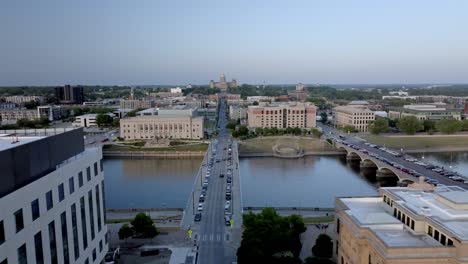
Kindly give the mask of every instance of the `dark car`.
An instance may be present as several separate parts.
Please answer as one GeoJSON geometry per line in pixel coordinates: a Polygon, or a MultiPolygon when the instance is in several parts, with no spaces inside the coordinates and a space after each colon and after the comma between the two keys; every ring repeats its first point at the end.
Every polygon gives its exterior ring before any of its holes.
{"type": "Polygon", "coordinates": [[[224,174],[220,174],[219,177],[222,178],[224,177],[224,174]]]}
{"type": "Polygon", "coordinates": [[[199,202],[204,202],[205,201],[204,197],[200,197],[199,200],[199,202]]]}
{"type": "Polygon", "coordinates": [[[201,213],[197,213],[195,216],[194,221],[198,222],[201,221],[202,216],[201,213]]]}

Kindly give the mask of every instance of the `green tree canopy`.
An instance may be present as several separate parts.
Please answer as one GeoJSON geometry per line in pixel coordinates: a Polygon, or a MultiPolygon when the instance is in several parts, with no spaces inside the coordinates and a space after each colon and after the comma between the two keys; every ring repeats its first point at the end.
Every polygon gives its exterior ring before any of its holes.
{"type": "Polygon", "coordinates": [[[432,120],[427,120],[427,119],[423,121],[423,125],[424,131],[428,132],[432,132],[436,130],[436,123],[432,120]]]}
{"type": "Polygon", "coordinates": [[[436,128],[441,132],[447,134],[453,134],[462,130],[463,126],[462,122],[452,119],[443,119],[445,120],[441,120],[436,123],[436,128]]]}
{"type": "Polygon", "coordinates": [[[153,221],[150,216],[149,216],[142,212],[139,212],[131,222],[133,232],[142,236],[146,238],[152,238],[158,235],[160,233],[159,232],[155,226],[154,227],[153,221]]]}
{"type": "Polygon", "coordinates": [[[312,252],[315,257],[322,258],[331,258],[333,254],[333,244],[332,240],[328,235],[324,234],[320,234],[316,240],[315,244],[312,248],[312,252]]]}
{"type": "Polygon", "coordinates": [[[378,134],[387,132],[389,128],[389,123],[387,119],[385,118],[379,118],[369,124],[369,131],[373,134],[378,134]]]}
{"type": "Polygon", "coordinates": [[[407,116],[400,118],[397,123],[397,127],[400,131],[405,133],[409,135],[414,135],[417,131],[422,129],[422,124],[418,119],[417,117],[413,116],[407,116]]]}
{"type": "Polygon", "coordinates": [[[125,224],[119,229],[118,234],[120,240],[126,240],[133,235],[133,231],[131,227],[127,224],[125,224]]]}
{"type": "Polygon", "coordinates": [[[238,261],[240,264],[249,263],[297,263],[302,245],[300,241],[300,234],[306,230],[302,217],[295,215],[285,217],[279,216],[273,208],[265,208],[261,213],[257,214],[249,213],[243,216],[244,230],[241,245],[237,251],[238,261]]]}
{"type": "Polygon", "coordinates": [[[110,116],[106,114],[98,114],[96,117],[96,124],[99,126],[108,126],[112,125],[113,122],[113,118],[110,116]]]}

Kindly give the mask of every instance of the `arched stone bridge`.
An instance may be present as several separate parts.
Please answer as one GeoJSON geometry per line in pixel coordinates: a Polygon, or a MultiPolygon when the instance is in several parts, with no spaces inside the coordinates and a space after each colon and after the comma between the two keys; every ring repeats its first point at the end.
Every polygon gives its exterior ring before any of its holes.
{"type": "Polygon", "coordinates": [[[334,142],[335,146],[338,150],[342,150],[347,156],[347,160],[360,160],[360,168],[376,168],[376,179],[384,179],[388,178],[397,177],[400,184],[402,185],[406,185],[410,183],[418,182],[417,177],[404,172],[401,170],[376,158],[338,142],[334,142]]]}

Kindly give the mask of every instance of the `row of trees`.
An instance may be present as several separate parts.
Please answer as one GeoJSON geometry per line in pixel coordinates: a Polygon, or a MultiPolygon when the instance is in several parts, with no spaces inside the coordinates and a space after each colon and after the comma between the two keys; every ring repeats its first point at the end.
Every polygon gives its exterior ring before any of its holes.
{"type": "Polygon", "coordinates": [[[297,127],[288,127],[284,129],[279,129],[275,127],[269,128],[255,128],[255,130],[251,131],[245,125],[241,125],[236,129],[236,125],[234,122],[230,122],[227,126],[228,129],[231,129],[233,137],[238,137],[242,139],[253,138],[259,136],[268,136],[291,135],[302,135],[311,134],[318,138],[320,138],[322,134],[319,130],[315,128],[311,128],[310,130],[304,129],[297,127]]]}
{"type": "Polygon", "coordinates": [[[404,133],[411,135],[415,134],[416,132],[423,131],[431,134],[437,131],[447,134],[453,134],[460,131],[468,131],[468,120],[445,119],[438,121],[429,120],[425,120],[421,121],[417,117],[413,116],[406,116],[394,121],[392,121],[385,118],[378,118],[373,122],[369,126],[369,131],[374,134],[378,134],[387,132],[391,126],[395,126],[399,130],[404,133]]]}

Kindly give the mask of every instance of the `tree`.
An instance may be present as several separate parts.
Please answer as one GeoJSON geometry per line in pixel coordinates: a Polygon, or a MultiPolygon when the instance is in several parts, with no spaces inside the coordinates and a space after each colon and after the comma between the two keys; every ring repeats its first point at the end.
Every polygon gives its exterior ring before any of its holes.
{"type": "Polygon", "coordinates": [[[256,127],[258,128],[255,128],[255,134],[258,135],[263,135],[264,131],[264,129],[260,127],[256,127]]]}
{"type": "Polygon", "coordinates": [[[113,122],[113,118],[110,116],[106,114],[98,114],[96,117],[96,124],[99,126],[108,126],[112,125],[113,122]]]}
{"type": "Polygon", "coordinates": [[[420,121],[414,116],[406,116],[401,118],[400,118],[397,123],[397,127],[400,131],[405,133],[409,135],[413,135],[419,130],[422,128],[422,125],[420,121]]]}
{"type": "Polygon", "coordinates": [[[322,112],[320,115],[322,124],[323,123],[326,123],[328,120],[328,116],[326,112],[322,112]]]}
{"type": "Polygon", "coordinates": [[[127,239],[133,235],[133,231],[131,227],[127,224],[125,224],[119,229],[118,234],[120,240],[125,240],[125,244],[127,241],[127,239]]]}
{"type": "Polygon", "coordinates": [[[356,131],[354,127],[349,125],[345,126],[341,129],[345,132],[348,133],[354,133],[356,131]]]}
{"type": "Polygon", "coordinates": [[[139,212],[131,222],[132,228],[134,233],[146,238],[152,238],[159,234],[157,228],[153,225],[153,221],[149,216],[142,212],[139,212]]]}
{"type": "Polygon", "coordinates": [[[33,100],[33,101],[26,102],[24,103],[24,107],[28,109],[36,109],[38,105],[39,106],[40,105],[38,101],[33,100]]]}
{"type": "Polygon", "coordinates": [[[423,128],[425,132],[432,133],[434,130],[435,132],[436,127],[436,123],[434,121],[430,120],[427,120],[427,119],[423,121],[423,128]]]}
{"type": "Polygon", "coordinates": [[[387,119],[383,118],[379,118],[369,124],[369,131],[373,134],[379,135],[378,134],[387,132],[389,128],[389,123],[387,119]]]}
{"type": "Polygon", "coordinates": [[[248,130],[247,126],[243,125],[241,125],[240,127],[239,125],[238,131],[238,135],[240,136],[244,136],[248,135],[249,130],[248,130]]]}
{"type": "Polygon", "coordinates": [[[243,216],[244,229],[241,244],[237,251],[238,263],[242,264],[247,263],[299,263],[299,255],[302,245],[300,240],[300,236],[306,229],[301,216],[294,215],[285,217],[279,216],[273,208],[264,208],[260,214],[249,213],[243,216]]]}
{"type": "Polygon", "coordinates": [[[436,123],[436,128],[441,132],[447,134],[453,134],[460,131],[462,129],[463,125],[460,121],[453,119],[443,119],[445,120],[441,120],[436,123]]]}
{"type": "Polygon", "coordinates": [[[254,101],[252,104],[252,105],[257,106],[259,105],[259,102],[258,101],[254,101]]]}
{"type": "Polygon", "coordinates": [[[328,235],[324,234],[320,234],[316,240],[315,244],[312,248],[312,252],[315,257],[322,258],[331,258],[333,254],[333,244],[332,240],[328,235]]]}
{"type": "Polygon", "coordinates": [[[236,121],[232,120],[230,120],[226,126],[226,128],[231,129],[235,129],[237,124],[236,121]]]}

